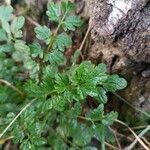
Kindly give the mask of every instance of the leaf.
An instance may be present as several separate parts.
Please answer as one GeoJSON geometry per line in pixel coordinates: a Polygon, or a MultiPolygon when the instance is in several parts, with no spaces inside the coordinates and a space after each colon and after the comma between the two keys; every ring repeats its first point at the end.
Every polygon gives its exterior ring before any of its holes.
{"type": "Polygon", "coordinates": [[[107,103],[107,95],[105,94],[107,94],[105,90],[101,87],[99,87],[98,90],[98,96],[95,97],[99,102],[104,104],[107,103]]]}
{"type": "Polygon", "coordinates": [[[0,29],[0,42],[3,41],[7,41],[8,37],[7,39],[7,35],[5,31],[6,30],[0,29]]]}
{"type": "Polygon", "coordinates": [[[61,2],[62,9],[64,13],[69,13],[73,11],[75,11],[75,6],[72,2],[68,1],[65,1],[61,2]]]}
{"type": "Polygon", "coordinates": [[[13,8],[10,6],[6,6],[2,5],[1,7],[0,5],[0,20],[5,21],[3,20],[7,21],[11,21],[10,20],[12,16],[13,8]]]}
{"type": "Polygon", "coordinates": [[[32,97],[36,98],[35,97],[39,99],[39,97],[40,99],[42,95],[43,97],[43,93],[41,87],[36,84],[36,83],[31,80],[29,80],[25,83],[24,88],[26,92],[27,92],[28,96],[34,98],[32,97]]]}
{"type": "Polygon", "coordinates": [[[23,139],[24,139],[25,135],[21,128],[18,126],[14,128],[12,134],[13,132],[14,137],[13,141],[17,144],[18,143],[22,143],[23,139]]]}
{"type": "Polygon", "coordinates": [[[89,127],[81,124],[77,124],[76,126],[72,126],[71,131],[72,132],[70,132],[73,139],[73,141],[76,145],[80,146],[84,146],[83,147],[89,143],[90,143],[91,139],[93,136],[93,134],[90,128],[87,128],[89,127]]]}
{"type": "Polygon", "coordinates": [[[102,121],[103,124],[107,126],[112,125],[114,121],[118,118],[118,113],[113,111],[111,113],[107,114],[103,120],[102,121]]]}
{"type": "Polygon", "coordinates": [[[29,52],[30,50],[30,48],[26,45],[24,41],[19,40],[15,42],[17,43],[14,44],[14,46],[16,50],[27,51],[29,52]]]}
{"type": "Polygon", "coordinates": [[[51,33],[50,29],[45,26],[37,26],[34,31],[35,31],[36,35],[36,37],[40,40],[42,40],[47,43],[46,44],[50,43],[49,42],[50,37],[52,33],[51,33]]]}
{"type": "Polygon", "coordinates": [[[59,34],[56,38],[56,42],[55,40],[53,47],[55,49],[57,49],[63,52],[65,51],[65,48],[69,48],[72,44],[72,42],[71,37],[64,33],[61,34],[59,34]]]}
{"type": "Polygon", "coordinates": [[[0,45],[0,51],[6,52],[10,52],[14,51],[14,45],[12,44],[8,44],[10,43],[6,44],[0,45]]]}
{"type": "Polygon", "coordinates": [[[52,2],[48,4],[48,9],[46,13],[51,21],[58,22],[59,22],[60,18],[59,18],[61,14],[61,8],[59,3],[55,4],[56,3],[52,2]]]}
{"type": "Polygon", "coordinates": [[[4,20],[2,23],[2,27],[6,32],[8,36],[9,40],[11,38],[11,34],[10,27],[9,23],[4,20]]]}
{"type": "Polygon", "coordinates": [[[30,49],[25,43],[21,41],[17,41],[14,45],[14,46],[16,50],[13,54],[13,59],[14,57],[15,61],[19,62],[20,61],[24,61],[28,59],[29,59],[30,52],[29,54],[30,49]]]}
{"type": "Polygon", "coordinates": [[[68,16],[62,24],[62,26],[65,31],[69,30],[74,31],[76,27],[80,27],[82,24],[83,23],[78,16],[69,16],[69,18],[68,16]]]}
{"type": "Polygon", "coordinates": [[[67,91],[67,89],[70,84],[68,76],[65,74],[56,74],[55,77],[55,84],[56,82],[55,88],[58,93],[61,93],[67,91]]]}
{"type": "Polygon", "coordinates": [[[43,57],[43,51],[40,44],[38,43],[34,43],[30,45],[29,45],[32,57],[34,58],[38,57],[42,59],[43,57]]]}
{"type": "Polygon", "coordinates": [[[22,16],[14,18],[11,24],[11,30],[13,34],[14,34],[20,30],[23,26],[25,22],[25,18],[22,16]]]}
{"type": "Polygon", "coordinates": [[[62,65],[66,63],[66,60],[62,52],[57,51],[53,51],[53,52],[47,55],[46,54],[45,61],[48,61],[52,64],[57,65],[55,64],[59,65],[62,65]]]}
{"type": "Polygon", "coordinates": [[[50,109],[54,108],[56,110],[61,112],[65,110],[67,104],[67,100],[62,97],[64,96],[54,96],[50,99],[49,99],[51,103],[50,104],[49,109],[52,108],[50,109]]]}
{"type": "Polygon", "coordinates": [[[107,72],[106,64],[101,63],[100,65],[99,63],[99,65],[95,67],[95,70],[99,73],[97,74],[102,74],[107,72]]]}
{"type": "Polygon", "coordinates": [[[92,119],[93,121],[96,120],[102,120],[102,119],[104,112],[104,105],[103,104],[99,105],[96,109],[90,111],[87,115],[87,117],[92,119]]]}
{"type": "Polygon", "coordinates": [[[67,115],[74,119],[75,118],[76,118],[81,114],[82,110],[82,106],[80,102],[76,102],[72,108],[70,109],[72,110],[68,110],[67,115]]]}
{"type": "Polygon", "coordinates": [[[30,141],[31,140],[26,139],[28,140],[25,140],[21,143],[20,148],[20,149],[25,150],[35,150],[34,144],[33,146],[30,141]]]}
{"type": "Polygon", "coordinates": [[[114,92],[118,90],[124,89],[127,85],[127,83],[125,79],[121,78],[117,75],[110,75],[104,84],[104,88],[107,90],[111,92],[114,92]]]}

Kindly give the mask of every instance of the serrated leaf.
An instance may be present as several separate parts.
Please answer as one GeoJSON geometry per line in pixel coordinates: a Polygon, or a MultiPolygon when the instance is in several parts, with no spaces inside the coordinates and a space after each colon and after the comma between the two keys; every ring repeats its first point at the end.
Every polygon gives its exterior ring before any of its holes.
{"type": "Polygon", "coordinates": [[[112,125],[114,121],[118,118],[118,113],[113,111],[111,112],[105,116],[105,117],[102,121],[103,124],[107,126],[112,125]]]}
{"type": "Polygon", "coordinates": [[[13,34],[17,34],[15,33],[18,32],[23,26],[25,22],[25,18],[22,16],[14,18],[11,24],[11,30],[13,34]]]}
{"type": "Polygon", "coordinates": [[[20,149],[25,150],[35,150],[34,144],[33,146],[30,141],[31,140],[26,139],[28,140],[25,140],[21,143],[20,148],[20,149]]]}
{"type": "Polygon", "coordinates": [[[124,89],[127,85],[127,81],[125,79],[121,78],[117,75],[110,75],[104,84],[104,88],[109,91],[112,92],[114,92],[118,90],[124,89]]]}
{"type": "Polygon", "coordinates": [[[65,48],[69,48],[72,44],[72,42],[71,37],[64,33],[60,34],[57,36],[55,41],[53,45],[53,49],[58,49],[60,51],[64,52],[65,50],[65,48]]]}
{"type": "Polygon", "coordinates": [[[65,99],[61,96],[53,96],[50,100],[51,104],[50,105],[51,110],[53,108],[58,111],[60,111],[60,112],[65,110],[67,104],[67,100],[65,99]]]}
{"type": "Polygon", "coordinates": [[[55,77],[55,84],[56,82],[55,88],[58,93],[61,93],[67,91],[67,89],[70,84],[68,76],[65,74],[56,74],[55,77]]]}
{"type": "Polygon", "coordinates": [[[29,44],[31,54],[33,58],[40,57],[38,58],[43,58],[43,51],[40,44],[38,43],[34,43],[30,45],[29,44]]]}
{"type": "Polygon", "coordinates": [[[62,9],[64,13],[69,13],[73,11],[75,11],[75,5],[69,1],[63,1],[65,2],[61,2],[62,9]]]}
{"type": "Polygon", "coordinates": [[[28,96],[33,97],[35,97],[39,99],[40,98],[42,97],[40,96],[43,96],[42,90],[40,86],[39,86],[34,82],[30,80],[29,80],[25,83],[24,88],[26,92],[27,92],[28,96]]]}
{"type": "Polygon", "coordinates": [[[106,73],[107,71],[106,64],[100,63],[102,64],[100,64],[95,67],[96,71],[100,74],[106,73]]]}
{"type": "Polygon", "coordinates": [[[6,32],[8,36],[9,39],[11,36],[10,26],[9,23],[4,20],[2,23],[2,27],[6,32]]]}
{"type": "Polygon", "coordinates": [[[34,31],[35,31],[36,35],[36,37],[40,40],[44,40],[42,41],[46,42],[46,44],[48,44],[51,34],[52,34],[49,28],[45,26],[37,26],[34,31]]]}
{"type": "Polygon", "coordinates": [[[13,59],[14,57],[15,61],[19,62],[20,61],[24,61],[28,59],[29,59],[30,51],[29,53],[30,49],[24,42],[20,41],[19,41],[15,43],[14,46],[16,50],[13,54],[13,59]]]}
{"type": "Polygon", "coordinates": [[[17,50],[28,51],[29,53],[30,49],[29,46],[26,45],[24,41],[21,41],[20,40],[16,41],[16,43],[14,45],[15,49],[17,50]]]}
{"type": "Polygon", "coordinates": [[[72,109],[68,111],[67,114],[72,118],[76,118],[81,114],[82,110],[82,106],[80,102],[76,102],[72,108],[70,108],[72,109]]]}
{"type": "Polygon", "coordinates": [[[93,134],[91,130],[91,129],[86,126],[78,124],[78,125],[73,128],[72,126],[71,133],[71,134],[73,138],[73,142],[78,145],[80,146],[84,146],[83,147],[88,144],[91,140],[92,136],[93,138],[93,134]]]}
{"type": "Polygon", "coordinates": [[[22,38],[23,36],[23,32],[20,30],[18,30],[18,31],[14,33],[14,37],[17,38],[22,38]]]}
{"type": "Polygon", "coordinates": [[[99,102],[105,104],[107,101],[107,95],[105,94],[107,94],[105,90],[101,87],[100,87],[96,90],[98,90],[98,96],[95,97],[99,102]]]}
{"type": "Polygon", "coordinates": [[[7,35],[5,31],[6,30],[0,29],[0,42],[3,41],[7,41],[7,35]]]}
{"type": "Polygon", "coordinates": [[[8,21],[10,20],[12,16],[13,8],[10,6],[6,6],[2,5],[1,7],[0,5],[0,20],[5,21],[3,20],[8,21]]]}
{"type": "Polygon", "coordinates": [[[52,2],[48,4],[48,9],[46,13],[51,21],[59,22],[59,18],[61,14],[61,8],[59,3],[55,4],[56,3],[52,2]]]}
{"type": "Polygon", "coordinates": [[[66,60],[62,52],[57,51],[53,51],[53,52],[47,55],[46,54],[45,61],[48,61],[52,64],[62,65],[66,63],[66,60]]]}
{"type": "Polygon", "coordinates": [[[62,24],[62,26],[66,32],[68,30],[74,31],[76,28],[76,27],[80,27],[82,24],[83,23],[78,16],[69,16],[69,18],[68,16],[62,24]]]}
{"type": "Polygon", "coordinates": [[[91,118],[91,120],[94,120],[92,121],[97,120],[102,120],[102,119],[104,112],[104,105],[102,104],[100,105],[96,108],[97,109],[92,110],[87,114],[88,118],[91,118]]]}
{"type": "Polygon", "coordinates": [[[12,134],[13,132],[14,137],[14,141],[13,139],[14,143],[18,144],[16,143],[21,143],[23,140],[25,136],[24,132],[22,132],[21,128],[18,126],[14,128],[12,134]]]}
{"type": "Polygon", "coordinates": [[[6,44],[0,45],[0,51],[6,52],[10,52],[14,51],[14,45],[12,44],[8,44],[10,43],[6,44]]]}

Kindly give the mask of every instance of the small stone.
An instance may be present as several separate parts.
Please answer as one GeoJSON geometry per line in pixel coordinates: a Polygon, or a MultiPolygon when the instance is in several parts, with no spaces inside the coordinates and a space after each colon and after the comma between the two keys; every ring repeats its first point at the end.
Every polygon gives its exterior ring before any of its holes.
{"type": "Polygon", "coordinates": [[[149,78],[150,76],[150,69],[148,70],[146,70],[142,72],[142,76],[145,78],[149,78]]]}

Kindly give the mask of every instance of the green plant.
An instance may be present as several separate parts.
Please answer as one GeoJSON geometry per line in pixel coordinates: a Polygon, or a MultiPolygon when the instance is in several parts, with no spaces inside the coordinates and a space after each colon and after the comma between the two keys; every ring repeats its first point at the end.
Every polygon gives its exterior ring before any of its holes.
{"type": "Polygon", "coordinates": [[[71,2],[63,2],[55,4],[51,2],[48,6],[47,15],[50,21],[54,21],[57,26],[56,30],[53,32],[46,26],[39,25],[35,28],[35,32],[38,42],[28,45],[26,43],[22,38],[22,30],[25,20],[23,16],[17,17],[12,14],[13,10],[10,6],[0,6],[0,71],[0,78],[8,81],[16,86],[16,91],[12,88],[0,84],[0,130],[3,131],[4,127],[8,125],[13,120],[17,113],[21,110],[24,105],[29,106],[15,121],[8,129],[7,136],[12,135],[14,143],[18,143],[21,150],[47,149],[46,148],[57,150],[76,149],[81,149],[85,150],[92,149],[89,144],[92,138],[95,137],[101,141],[102,145],[102,149],[106,149],[104,143],[109,131],[108,128],[117,117],[117,113],[113,111],[105,115],[104,106],[107,102],[107,93],[116,91],[125,88],[127,84],[125,80],[117,75],[108,75],[105,64],[94,65],[89,61],[84,61],[80,64],[76,64],[75,56],[72,57],[72,64],[69,66],[65,65],[67,61],[64,55],[66,49],[72,46],[72,40],[69,33],[74,31],[78,27],[82,26],[82,22],[78,16],[72,15],[75,7],[71,2]],[[88,97],[92,97],[97,103],[97,107],[88,109],[88,111],[84,111],[84,107],[88,97]],[[19,76],[22,74],[28,77],[19,76]],[[24,95],[22,93],[17,91],[23,91],[24,95]]]}

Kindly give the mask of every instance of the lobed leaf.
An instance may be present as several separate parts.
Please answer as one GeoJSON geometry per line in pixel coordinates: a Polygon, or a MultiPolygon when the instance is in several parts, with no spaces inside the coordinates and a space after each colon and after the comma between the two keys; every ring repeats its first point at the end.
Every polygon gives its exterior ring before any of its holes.
{"type": "Polygon", "coordinates": [[[34,31],[35,31],[36,35],[36,37],[40,40],[42,40],[48,44],[49,42],[50,37],[52,33],[51,33],[50,29],[45,26],[37,26],[34,31]]]}
{"type": "Polygon", "coordinates": [[[14,34],[20,30],[24,25],[25,21],[25,18],[22,16],[14,18],[12,22],[10,27],[13,34],[14,34]]]}
{"type": "Polygon", "coordinates": [[[62,9],[64,13],[69,13],[73,11],[75,11],[75,5],[69,1],[64,1],[62,2],[61,3],[62,9]]]}
{"type": "Polygon", "coordinates": [[[6,6],[2,5],[1,7],[0,5],[0,21],[10,21],[10,20],[12,16],[13,8],[10,6],[6,6]]]}
{"type": "Polygon", "coordinates": [[[56,3],[53,2],[49,3],[47,8],[48,8],[47,12],[46,13],[51,21],[58,22],[59,22],[61,13],[61,7],[59,3],[55,4],[56,3]]]}
{"type": "Polygon", "coordinates": [[[65,48],[69,48],[72,44],[72,42],[71,37],[64,33],[62,33],[57,36],[55,41],[53,45],[53,49],[57,49],[62,52],[66,51],[65,50],[65,48]]]}
{"type": "Polygon", "coordinates": [[[78,16],[69,16],[69,18],[68,16],[62,24],[62,26],[65,31],[69,30],[73,31],[77,28],[75,27],[80,27],[83,23],[78,16]]]}

